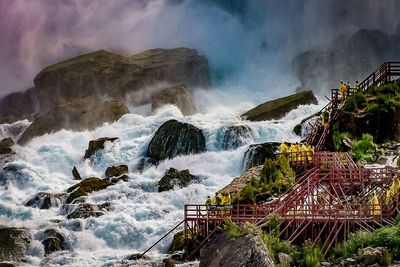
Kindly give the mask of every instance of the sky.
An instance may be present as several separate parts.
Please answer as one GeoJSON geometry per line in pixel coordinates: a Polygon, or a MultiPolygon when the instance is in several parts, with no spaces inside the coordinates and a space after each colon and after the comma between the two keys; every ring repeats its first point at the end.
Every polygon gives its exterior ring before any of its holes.
{"type": "Polygon", "coordinates": [[[77,55],[102,49],[127,55],[153,48],[164,48],[185,47],[194,48],[207,57],[211,67],[214,84],[238,86],[243,90],[251,90],[263,88],[267,90],[278,90],[273,86],[279,80],[287,80],[286,87],[299,85],[290,68],[293,57],[299,53],[330,41],[342,34],[350,34],[362,28],[377,29],[393,34],[400,20],[400,1],[394,0],[233,0],[123,0],[116,1],[100,0],[0,0],[0,92],[0,96],[12,92],[25,90],[33,85],[33,78],[46,66],[77,55]]]}

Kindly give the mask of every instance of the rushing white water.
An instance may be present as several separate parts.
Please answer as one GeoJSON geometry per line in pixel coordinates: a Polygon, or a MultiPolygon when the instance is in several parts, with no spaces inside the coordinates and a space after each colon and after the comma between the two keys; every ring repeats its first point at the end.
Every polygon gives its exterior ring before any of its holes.
{"type": "MultiPolygon", "coordinates": [[[[64,130],[37,138],[24,147],[16,147],[18,159],[5,165],[14,169],[18,175],[15,180],[0,187],[0,224],[11,226],[23,226],[30,229],[35,239],[28,253],[28,265],[44,264],[51,266],[67,265],[72,266],[109,266],[123,260],[126,256],[136,252],[142,252],[183,219],[183,206],[187,203],[203,203],[206,197],[227,184],[242,172],[244,154],[249,144],[270,141],[300,141],[299,137],[292,132],[294,126],[307,116],[320,110],[324,104],[304,106],[290,112],[282,120],[258,122],[243,121],[238,116],[240,112],[254,104],[250,103],[235,105],[236,109],[215,105],[211,108],[199,107],[204,113],[184,117],[178,109],[172,106],[161,109],[156,115],[146,116],[128,113],[115,123],[104,125],[93,131],[75,132],[64,130]],[[99,204],[110,201],[114,209],[102,216],[95,218],[68,220],[59,208],[44,210],[23,206],[27,201],[40,191],[53,192],[63,192],[77,182],[72,178],[71,170],[75,165],[83,177],[93,176],[104,177],[104,172],[107,167],[119,164],[127,164],[132,171],[142,155],[143,155],[152,136],[160,125],[171,118],[193,124],[205,133],[207,151],[201,154],[182,156],[167,160],[157,166],[147,169],[141,174],[137,172],[130,172],[128,182],[120,182],[104,190],[90,194],[86,202],[99,204]],[[157,183],[166,169],[171,167],[178,169],[189,169],[192,174],[200,177],[200,182],[192,184],[186,187],[160,193],[157,192],[157,183]],[[234,150],[222,151],[221,147],[223,127],[232,125],[248,125],[252,132],[252,138],[246,140],[247,144],[234,150]],[[40,240],[42,231],[50,227],[56,227],[65,235],[70,246],[70,251],[57,252],[46,258],[40,240]],[[84,153],[90,140],[105,136],[120,138],[113,143],[106,143],[105,150],[97,152],[93,160],[83,160],[84,153]],[[52,223],[53,219],[63,220],[60,224],[52,223]]],[[[160,261],[170,244],[174,235],[170,235],[148,254],[156,261],[160,261]]],[[[0,133],[10,129],[0,128],[0,133]]],[[[20,126],[26,126],[26,122],[20,122],[20,126]]]]}

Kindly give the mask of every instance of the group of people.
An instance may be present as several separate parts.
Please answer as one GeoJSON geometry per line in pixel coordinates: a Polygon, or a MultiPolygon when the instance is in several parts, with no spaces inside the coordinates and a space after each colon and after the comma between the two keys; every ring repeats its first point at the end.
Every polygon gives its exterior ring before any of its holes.
{"type": "Polygon", "coordinates": [[[289,160],[294,161],[307,161],[305,160],[311,161],[313,158],[314,151],[314,147],[310,145],[296,143],[292,143],[290,146],[285,142],[280,145],[280,151],[281,155],[289,156],[289,160]]]}
{"type": "Polygon", "coordinates": [[[206,205],[216,205],[218,206],[231,205],[231,197],[230,193],[225,193],[223,194],[219,192],[218,194],[218,192],[216,193],[214,198],[212,198],[209,196],[208,195],[205,204],[206,205]]]}
{"type": "Polygon", "coordinates": [[[342,81],[341,80],[339,90],[341,98],[344,99],[349,95],[350,89],[353,89],[355,93],[359,91],[359,86],[358,81],[355,81],[354,86],[355,87],[351,88],[349,80],[347,83],[345,83],[342,81]]]}

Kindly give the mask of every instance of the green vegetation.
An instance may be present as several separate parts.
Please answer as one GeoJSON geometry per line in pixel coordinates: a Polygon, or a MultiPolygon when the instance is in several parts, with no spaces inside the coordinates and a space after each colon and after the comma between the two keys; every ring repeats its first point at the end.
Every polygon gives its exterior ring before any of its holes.
{"type": "Polygon", "coordinates": [[[361,139],[354,142],[351,149],[351,153],[353,157],[357,160],[361,160],[361,159],[366,161],[369,163],[373,163],[376,159],[376,154],[377,146],[374,142],[373,140],[373,136],[369,134],[363,134],[361,139]]]}
{"type": "Polygon", "coordinates": [[[343,144],[343,140],[347,138],[351,139],[352,137],[350,133],[346,132],[340,132],[338,123],[334,123],[332,127],[332,139],[335,151],[345,151],[346,149],[343,144]]]}
{"type": "Polygon", "coordinates": [[[358,109],[362,109],[366,107],[367,103],[367,102],[366,98],[363,93],[359,92],[358,92],[348,98],[346,102],[344,104],[343,109],[346,111],[350,111],[350,112],[354,111],[358,109]]]}
{"type": "Polygon", "coordinates": [[[269,158],[265,160],[264,166],[261,172],[261,176],[260,180],[255,178],[251,179],[249,183],[243,188],[239,196],[238,202],[243,203],[255,203],[261,201],[265,201],[269,197],[274,194],[279,194],[284,192],[294,184],[295,180],[295,174],[294,170],[290,167],[290,163],[287,157],[281,157],[274,161],[269,158]]]}
{"type": "Polygon", "coordinates": [[[228,232],[231,239],[235,239],[246,235],[249,233],[247,230],[242,228],[234,222],[233,222],[231,218],[225,218],[224,221],[223,229],[228,232]]]}
{"type": "Polygon", "coordinates": [[[319,246],[313,246],[312,243],[308,242],[305,242],[303,252],[304,256],[302,259],[302,266],[311,267],[317,267],[321,266],[322,254],[320,249],[319,246]]]}

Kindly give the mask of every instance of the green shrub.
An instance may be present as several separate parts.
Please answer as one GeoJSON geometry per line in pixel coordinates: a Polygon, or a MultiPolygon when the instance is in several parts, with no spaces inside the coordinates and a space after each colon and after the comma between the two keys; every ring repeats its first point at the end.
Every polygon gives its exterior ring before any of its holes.
{"type": "Polygon", "coordinates": [[[304,244],[303,253],[304,253],[303,258],[302,266],[309,267],[317,267],[321,266],[322,256],[321,250],[320,250],[319,246],[313,246],[311,243],[307,242],[304,244]]]}
{"type": "Polygon", "coordinates": [[[353,143],[353,145],[351,149],[351,153],[355,159],[359,160],[362,159],[366,160],[368,163],[372,163],[374,160],[375,152],[377,148],[377,146],[374,142],[373,140],[373,136],[369,134],[363,134],[361,139],[353,143]]]}
{"type": "Polygon", "coordinates": [[[224,230],[228,232],[231,239],[236,239],[243,236],[247,235],[248,233],[249,232],[244,229],[242,229],[234,222],[233,222],[231,218],[225,218],[224,221],[224,227],[223,225],[224,230]]]}
{"type": "Polygon", "coordinates": [[[352,137],[350,133],[346,132],[340,132],[338,123],[334,123],[332,127],[332,139],[335,151],[343,151],[346,149],[343,145],[343,140],[346,138],[351,139],[352,137]]]}
{"type": "Polygon", "coordinates": [[[359,92],[358,92],[348,98],[345,102],[343,108],[346,111],[353,112],[359,109],[361,109],[365,108],[367,103],[366,98],[363,93],[359,92]]]}

